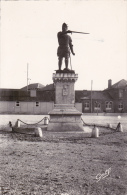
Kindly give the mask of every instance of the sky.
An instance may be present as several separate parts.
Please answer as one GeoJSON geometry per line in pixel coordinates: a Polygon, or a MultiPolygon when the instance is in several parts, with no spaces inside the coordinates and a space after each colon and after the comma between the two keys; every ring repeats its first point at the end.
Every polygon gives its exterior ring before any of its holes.
{"type": "MultiPolygon", "coordinates": [[[[0,75],[0,88],[21,88],[27,85],[27,65],[28,67],[28,72],[29,84],[34,83],[40,83],[44,85],[53,83],[52,76],[58,68],[58,63],[57,50],[58,46],[57,33],[62,30],[62,25],[64,22],[68,24],[68,29],[73,31],[86,32],[91,34],[82,34],[72,33],[71,37],[73,42],[75,56],[71,55],[71,64],[69,64],[69,68],[75,70],[75,73],[78,74],[78,79],[75,84],[75,90],[91,90],[91,81],[93,81],[92,90],[105,90],[108,86],[108,80],[111,79],[113,84],[123,79],[127,80],[127,0],[117,0],[113,1],[105,0],[72,0],[60,1],[50,0],[46,1],[44,0],[28,1],[24,0],[20,1],[9,1],[1,0],[1,28],[0,75]]],[[[65,68],[64,61],[61,69],[65,68]]]]}

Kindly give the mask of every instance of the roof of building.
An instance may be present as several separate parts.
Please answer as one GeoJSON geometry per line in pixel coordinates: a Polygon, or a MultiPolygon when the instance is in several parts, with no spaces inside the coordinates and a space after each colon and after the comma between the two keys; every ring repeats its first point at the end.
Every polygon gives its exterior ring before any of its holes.
{"type": "Polygon", "coordinates": [[[111,100],[112,99],[111,95],[107,92],[103,91],[92,91],[92,94],[91,91],[88,91],[88,94],[81,98],[82,99],[92,99],[90,98],[95,99],[107,100],[111,100]]]}
{"type": "Polygon", "coordinates": [[[15,89],[7,88],[0,88],[0,92],[5,91],[19,91],[19,89],[15,89]]]}
{"type": "Polygon", "coordinates": [[[121,79],[123,80],[121,80],[110,87],[115,88],[127,87],[127,80],[121,79]]]}
{"type": "Polygon", "coordinates": [[[38,91],[37,89],[36,94],[34,98],[31,94],[31,91],[26,91],[22,90],[18,89],[20,90],[0,90],[0,101],[27,101],[25,102],[30,101],[43,101],[45,102],[54,101],[55,97],[55,92],[53,91],[38,91]]]}
{"type": "Polygon", "coordinates": [[[83,95],[87,95],[87,90],[76,90],[75,93],[75,102],[81,102],[81,98],[85,96],[83,95]],[[85,92],[84,93],[84,91],[85,91],[85,92]]]}
{"type": "Polygon", "coordinates": [[[110,88],[106,88],[105,90],[112,89],[124,88],[127,87],[127,80],[123,79],[118,82],[112,85],[111,86],[110,88]]]}
{"type": "MultiPolygon", "coordinates": [[[[99,100],[99,99],[102,100],[112,100],[113,99],[109,92],[107,91],[92,91],[92,99],[99,100]]],[[[91,99],[91,91],[83,90],[77,90],[79,91],[75,91],[75,101],[77,102],[81,102],[81,100],[85,100],[86,98],[86,100],[91,99]]]]}
{"type": "Polygon", "coordinates": [[[54,83],[52,84],[46,85],[45,87],[38,89],[41,91],[46,91],[55,90],[54,83]]]}
{"type": "MultiPolygon", "coordinates": [[[[32,83],[34,84],[29,84],[28,86],[28,90],[35,90],[40,89],[45,87],[45,86],[39,83],[32,83]]],[[[27,86],[26,86],[22,88],[20,89],[22,90],[27,90],[27,86]]]]}

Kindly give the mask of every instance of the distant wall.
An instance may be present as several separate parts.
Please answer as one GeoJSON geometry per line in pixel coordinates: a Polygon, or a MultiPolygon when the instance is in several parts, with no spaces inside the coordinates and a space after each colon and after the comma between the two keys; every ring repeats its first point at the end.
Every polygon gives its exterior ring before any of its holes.
{"type": "Polygon", "coordinates": [[[52,110],[54,106],[54,102],[40,102],[39,101],[38,106],[36,102],[19,102],[19,106],[17,106],[17,103],[13,101],[0,101],[0,114],[48,114],[48,112],[52,110]]]}
{"type": "MultiPolygon", "coordinates": [[[[52,109],[53,111],[54,106],[54,102],[38,102],[38,105],[37,102],[19,102],[19,105],[17,105],[17,102],[11,101],[0,101],[0,114],[48,114],[52,109]]],[[[75,103],[75,106],[78,111],[82,112],[82,103],[75,103]]]]}

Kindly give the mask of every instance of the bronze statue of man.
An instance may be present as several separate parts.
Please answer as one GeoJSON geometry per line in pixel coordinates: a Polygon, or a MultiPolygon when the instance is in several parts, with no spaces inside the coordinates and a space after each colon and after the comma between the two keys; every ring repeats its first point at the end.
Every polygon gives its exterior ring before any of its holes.
{"type": "Polygon", "coordinates": [[[73,50],[72,40],[70,36],[69,37],[68,33],[72,33],[72,31],[68,30],[68,27],[66,23],[63,23],[62,28],[62,32],[58,32],[58,34],[57,34],[59,46],[57,50],[58,62],[58,66],[60,71],[61,70],[63,58],[65,58],[65,65],[66,69],[68,69],[68,65],[70,56],[70,50],[72,54],[75,55],[75,54],[73,50]]]}

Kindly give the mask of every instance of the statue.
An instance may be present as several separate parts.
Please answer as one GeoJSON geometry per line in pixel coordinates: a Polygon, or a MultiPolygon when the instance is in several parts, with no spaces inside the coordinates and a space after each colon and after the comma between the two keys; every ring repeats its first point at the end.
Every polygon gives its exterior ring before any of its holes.
{"type": "Polygon", "coordinates": [[[68,67],[70,55],[70,50],[72,54],[75,55],[74,51],[73,50],[73,46],[71,37],[67,34],[70,33],[72,33],[72,31],[68,30],[68,27],[66,23],[63,23],[62,28],[62,32],[58,32],[58,34],[57,34],[59,46],[57,52],[58,59],[58,63],[59,71],[61,71],[62,63],[64,57],[65,59],[65,69],[63,70],[69,70],[68,67]]]}
{"type": "Polygon", "coordinates": [[[58,40],[59,46],[57,50],[58,62],[58,66],[59,70],[56,71],[58,72],[62,72],[60,71],[64,72],[62,71],[67,72],[74,72],[73,70],[69,70],[68,65],[69,64],[70,52],[70,50],[72,54],[75,55],[74,51],[73,50],[73,46],[71,37],[67,34],[70,33],[75,33],[88,34],[90,33],[88,33],[73,31],[68,30],[68,27],[66,23],[63,23],[62,28],[62,32],[58,32],[57,36],[58,40]],[[61,70],[63,58],[65,58],[65,69],[63,71],[61,70]]]}

